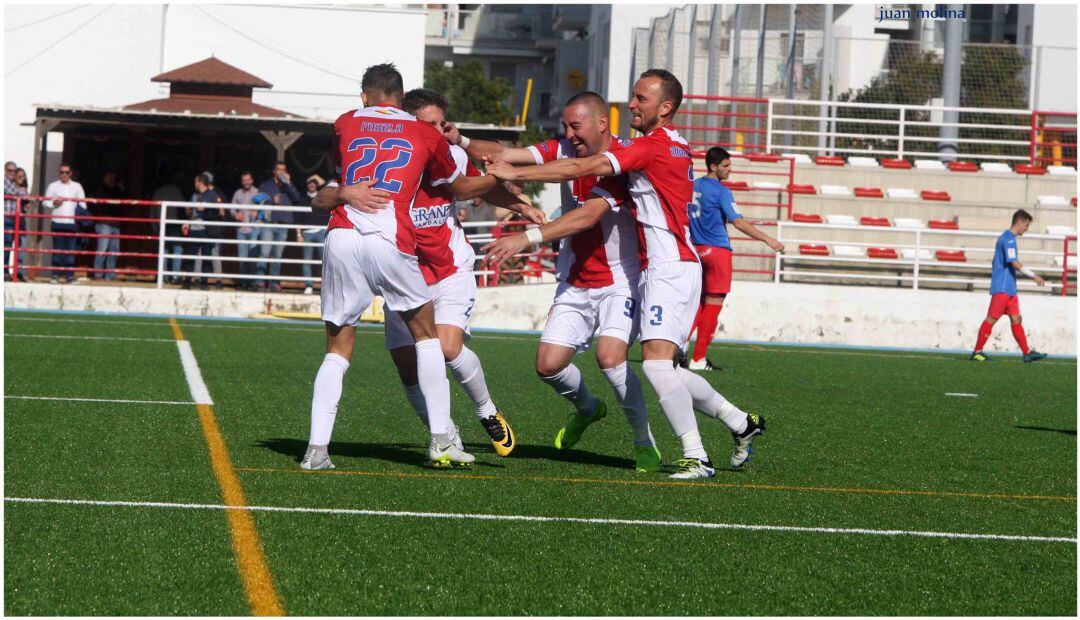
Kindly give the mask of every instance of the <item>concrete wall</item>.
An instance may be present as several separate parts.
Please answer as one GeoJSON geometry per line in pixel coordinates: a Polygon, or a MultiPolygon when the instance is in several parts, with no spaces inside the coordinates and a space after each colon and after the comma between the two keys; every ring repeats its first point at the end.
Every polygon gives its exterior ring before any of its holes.
{"type": "MultiPolygon", "coordinates": [[[[737,282],[722,314],[717,338],[722,340],[956,350],[971,349],[980,320],[985,316],[989,297],[985,293],[935,291],[763,282],[737,282]]],[[[319,297],[151,289],[147,288],[32,284],[7,284],[4,291],[5,308],[55,309],[233,317],[251,316],[271,309],[298,312],[318,312],[319,297]]],[[[472,324],[480,328],[538,330],[543,327],[556,285],[527,285],[480,289],[472,324]]],[[[1025,293],[1020,300],[1031,345],[1051,353],[1076,355],[1077,298],[1025,293]]],[[[1015,351],[1015,344],[1004,322],[996,328],[987,350],[1015,351]]]]}
{"type": "MultiPolygon", "coordinates": [[[[425,10],[360,6],[228,5],[149,4],[89,5],[5,5],[4,158],[15,160],[32,175],[34,128],[20,125],[34,120],[34,103],[113,107],[165,96],[168,87],[150,82],[152,76],[214,55],[275,85],[273,90],[254,94],[255,102],[311,117],[332,118],[358,102],[359,79],[366,66],[391,58],[403,73],[406,89],[422,85],[425,10]]],[[[54,133],[48,148],[53,151],[62,150],[62,136],[54,133]]]]}

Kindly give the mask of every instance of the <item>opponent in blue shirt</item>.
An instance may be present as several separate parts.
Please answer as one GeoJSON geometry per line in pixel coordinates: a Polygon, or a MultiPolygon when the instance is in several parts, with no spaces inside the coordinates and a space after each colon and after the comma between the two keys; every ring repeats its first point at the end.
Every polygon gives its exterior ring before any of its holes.
{"type": "Polygon", "coordinates": [[[750,223],[739,213],[731,190],[721,183],[731,175],[731,155],[721,147],[711,147],[706,154],[707,175],[694,181],[694,202],[688,206],[691,237],[701,259],[703,276],[702,299],[694,325],[697,335],[692,358],[686,366],[692,370],[711,370],[716,369],[705,357],[718,323],[718,316],[731,286],[732,272],[732,248],[727,229],[728,223],[751,238],[764,242],[774,251],[782,252],[784,245],[750,223]]]}
{"type": "Polygon", "coordinates": [[[1019,272],[1031,278],[1040,286],[1045,286],[1045,281],[1031,270],[1024,267],[1018,260],[1017,237],[1023,235],[1028,229],[1033,218],[1030,214],[1023,210],[1019,210],[1013,214],[1011,227],[1000,235],[997,240],[993,259],[990,289],[991,299],[989,311],[979,329],[976,347],[970,359],[974,361],[991,361],[983,352],[983,348],[992,331],[993,326],[1002,314],[1008,313],[1011,322],[1012,332],[1023,354],[1024,362],[1032,362],[1046,357],[1046,354],[1029,349],[1019,309],[1016,278],[1016,273],[1019,272]]]}

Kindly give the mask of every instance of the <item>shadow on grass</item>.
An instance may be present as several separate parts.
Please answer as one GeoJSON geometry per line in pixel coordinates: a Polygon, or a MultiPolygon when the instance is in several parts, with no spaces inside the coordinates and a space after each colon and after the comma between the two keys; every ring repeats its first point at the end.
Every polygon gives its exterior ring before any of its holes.
{"type": "Polygon", "coordinates": [[[1074,436],[1078,435],[1076,429],[1062,429],[1045,427],[1033,426],[1015,425],[1014,428],[1038,431],[1051,432],[1074,436]]]}
{"type": "MultiPolygon", "coordinates": [[[[428,463],[427,449],[425,445],[398,443],[377,443],[331,442],[328,450],[331,457],[365,458],[374,459],[420,467],[426,467],[428,463]]],[[[301,461],[307,446],[306,440],[286,438],[271,438],[257,441],[255,445],[292,458],[297,464],[301,461]]],[[[477,461],[473,467],[504,467],[501,465],[496,465],[477,461]]],[[[465,446],[475,452],[478,446],[474,444],[465,446]]]]}
{"type": "Polygon", "coordinates": [[[633,469],[636,461],[626,458],[573,449],[561,450],[549,445],[539,445],[519,444],[509,458],[514,459],[540,459],[586,465],[596,465],[621,469],[633,469]]]}

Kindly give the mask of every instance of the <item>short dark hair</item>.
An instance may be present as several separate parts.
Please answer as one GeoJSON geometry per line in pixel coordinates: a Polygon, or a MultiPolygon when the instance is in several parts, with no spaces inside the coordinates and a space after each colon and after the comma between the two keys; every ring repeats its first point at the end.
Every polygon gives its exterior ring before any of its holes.
{"type": "Polygon", "coordinates": [[[412,90],[405,94],[402,103],[402,109],[406,112],[413,115],[420,110],[430,105],[436,106],[445,114],[448,108],[448,101],[439,93],[431,89],[422,88],[412,90]]]}
{"type": "Polygon", "coordinates": [[[1025,210],[1021,209],[1015,212],[1012,217],[1012,225],[1016,224],[1020,221],[1033,221],[1033,216],[1025,210]]]}
{"type": "Polygon", "coordinates": [[[247,170],[242,170],[240,173],[240,179],[244,176],[252,176],[252,177],[254,181],[254,176],[251,171],[247,170]]]}
{"type": "Polygon", "coordinates": [[[581,103],[589,103],[598,105],[604,108],[607,106],[607,102],[603,96],[593,91],[584,91],[574,95],[566,102],[565,107],[569,107],[581,103]]]}
{"type": "Polygon", "coordinates": [[[681,83],[671,72],[664,69],[649,69],[642,73],[639,79],[643,79],[649,77],[654,77],[661,80],[661,91],[663,99],[673,103],[672,115],[677,111],[681,104],[683,96],[683,89],[681,83]]]}
{"type": "Polygon", "coordinates": [[[384,63],[368,67],[363,74],[361,85],[364,92],[370,95],[376,92],[386,96],[395,97],[401,97],[404,92],[402,76],[393,63],[384,63]]]}
{"type": "Polygon", "coordinates": [[[197,175],[196,178],[201,184],[208,186],[213,184],[213,177],[208,172],[204,172],[197,175]]]}
{"type": "Polygon", "coordinates": [[[706,154],[706,160],[707,170],[711,171],[711,168],[715,165],[720,165],[723,161],[732,159],[730,153],[721,147],[715,146],[709,149],[706,154]]]}

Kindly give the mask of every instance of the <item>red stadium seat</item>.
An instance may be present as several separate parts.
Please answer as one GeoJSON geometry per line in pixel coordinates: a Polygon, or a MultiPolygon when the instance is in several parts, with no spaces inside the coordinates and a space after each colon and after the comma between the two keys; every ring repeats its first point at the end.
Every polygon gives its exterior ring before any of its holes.
{"type": "Polygon", "coordinates": [[[1037,175],[1041,176],[1046,174],[1046,169],[1037,165],[1023,164],[1016,164],[1013,169],[1017,174],[1033,175],[1037,175]]]}
{"type": "Polygon", "coordinates": [[[961,250],[955,251],[938,250],[935,254],[936,260],[947,262],[966,262],[967,260],[965,253],[961,250]]]}
{"type": "Polygon", "coordinates": [[[862,216],[860,219],[860,224],[864,226],[872,226],[887,227],[891,226],[889,219],[885,217],[878,217],[862,216]]]}
{"type": "Polygon", "coordinates": [[[827,246],[823,245],[805,244],[799,244],[799,253],[803,255],[820,256],[828,256],[829,252],[827,246]]]}
{"type": "Polygon", "coordinates": [[[947,230],[959,230],[958,223],[953,220],[929,220],[928,227],[932,229],[947,230]]]}
{"type": "Polygon", "coordinates": [[[750,188],[747,182],[743,181],[724,181],[723,184],[731,190],[734,191],[749,191],[750,188]]]}
{"type": "Polygon", "coordinates": [[[854,187],[854,193],[856,197],[873,198],[884,198],[884,193],[880,188],[872,187],[854,187]]]}
{"type": "Polygon", "coordinates": [[[830,166],[844,166],[845,164],[844,159],[839,156],[818,156],[814,158],[817,165],[830,166]]]}
{"type": "Polygon", "coordinates": [[[819,214],[792,213],[792,221],[803,223],[812,223],[819,224],[823,223],[823,217],[819,214]]]}
{"type": "Polygon", "coordinates": [[[951,201],[951,197],[946,190],[924,190],[920,193],[922,200],[941,201],[951,201]]]}
{"type": "Polygon", "coordinates": [[[811,195],[817,193],[817,191],[813,185],[803,184],[789,184],[788,189],[794,194],[806,194],[811,195]]]}
{"type": "Polygon", "coordinates": [[[1071,202],[1072,206],[1076,207],[1078,206],[1077,197],[1074,196],[1071,200],[1071,202]]]}
{"type": "Polygon", "coordinates": [[[779,155],[758,153],[751,153],[746,156],[748,160],[755,162],[765,162],[774,163],[780,161],[781,157],[779,155]]]}
{"type": "Polygon", "coordinates": [[[892,248],[874,248],[872,247],[867,249],[867,255],[869,258],[884,259],[898,259],[898,254],[896,250],[892,248]]]}
{"type": "Polygon", "coordinates": [[[913,166],[911,162],[903,159],[884,159],[880,161],[884,168],[895,169],[911,169],[913,166]]]}
{"type": "Polygon", "coordinates": [[[977,164],[973,162],[961,161],[954,162],[949,162],[948,165],[949,170],[956,172],[978,172],[979,168],[977,164]]]}

